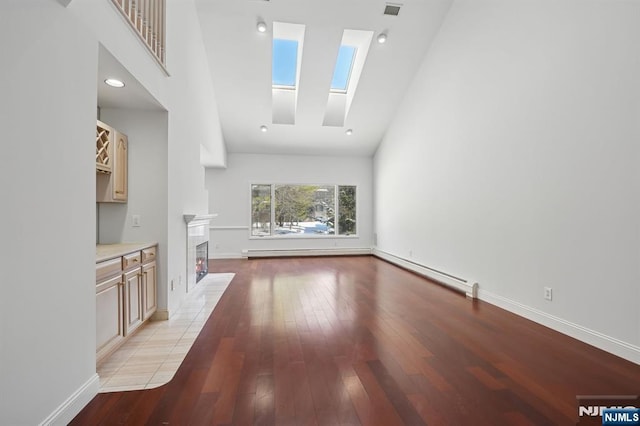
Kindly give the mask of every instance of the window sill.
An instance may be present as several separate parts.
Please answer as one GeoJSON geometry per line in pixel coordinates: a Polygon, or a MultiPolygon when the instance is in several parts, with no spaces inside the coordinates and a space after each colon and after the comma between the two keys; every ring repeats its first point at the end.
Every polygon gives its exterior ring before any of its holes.
{"type": "Polygon", "coordinates": [[[253,235],[248,238],[251,240],[290,240],[309,239],[313,240],[318,239],[318,240],[331,239],[359,239],[359,235],[356,234],[352,235],[324,235],[302,234],[298,235],[292,234],[282,234],[284,235],[264,236],[253,236],[253,235]]]}

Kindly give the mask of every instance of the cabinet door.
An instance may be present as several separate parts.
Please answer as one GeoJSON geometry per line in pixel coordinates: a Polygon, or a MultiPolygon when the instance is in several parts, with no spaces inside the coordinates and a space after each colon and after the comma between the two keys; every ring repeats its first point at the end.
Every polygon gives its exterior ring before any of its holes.
{"type": "Polygon", "coordinates": [[[123,203],[127,202],[128,196],[128,139],[126,135],[120,132],[104,123],[97,121],[96,149],[96,169],[98,173],[96,175],[96,202],[110,202],[123,203]]]}
{"type": "Polygon", "coordinates": [[[104,123],[97,121],[96,134],[96,168],[97,172],[110,173],[112,172],[112,151],[113,129],[104,123]]]}
{"type": "Polygon", "coordinates": [[[124,333],[122,295],[122,275],[118,274],[117,276],[97,283],[96,288],[96,349],[98,361],[110,352],[124,337],[124,333]]]}
{"type": "Polygon", "coordinates": [[[114,151],[115,152],[114,157],[115,163],[114,170],[112,174],[113,183],[113,199],[119,201],[127,201],[128,173],[128,140],[126,135],[116,131],[116,135],[114,151]]]}
{"type": "Polygon", "coordinates": [[[142,311],[142,279],[141,268],[137,268],[124,274],[124,305],[125,313],[124,318],[125,328],[124,335],[126,336],[142,324],[142,320],[143,316],[142,311]]]}
{"type": "Polygon", "coordinates": [[[143,296],[143,306],[144,320],[148,319],[157,309],[157,280],[156,276],[157,266],[155,261],[150,262],[142,266],[143,276],[143,287],[144,291],[143,296]]]}

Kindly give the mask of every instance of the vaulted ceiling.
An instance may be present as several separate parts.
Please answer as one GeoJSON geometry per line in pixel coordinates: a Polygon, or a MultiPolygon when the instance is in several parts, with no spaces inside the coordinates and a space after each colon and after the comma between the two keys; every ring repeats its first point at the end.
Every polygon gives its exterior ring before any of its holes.
{"type": "Polygon", "coordinates": [[[195,0],[208,59],[226,145],[229,152],[317,155],[372,155],[381,139],[453,0],[404,0],[397,16],[384,15],[386,1],[374,0],[195,0]],[[274,22],[304,24],[305,29],[296,108],[295,124],[272,124],[272,34],[274,22]],[[352,103],[343,126],[323,126],[334,66],[343,33],[345,29],[373,31],[373,37],[352,103]],[[267,31],[261,34],[255,28],[260,21],[267,23],[267,31]],[[381,32],[388,35],[386,44],[377,43],[376,38],[381,32]],[[261,125],[268,126],[268,132],[260,132],[261,125]],[[344,132],[348,129],[354,129],[350,136],[344,132]]]}

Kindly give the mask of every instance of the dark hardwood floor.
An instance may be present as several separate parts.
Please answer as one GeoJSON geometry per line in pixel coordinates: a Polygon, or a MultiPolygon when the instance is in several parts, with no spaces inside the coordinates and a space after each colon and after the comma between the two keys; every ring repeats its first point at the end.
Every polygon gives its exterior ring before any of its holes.
{"type": "Polygon", "coordinates": [[[189,425],[274,425],[566,425],[575,425],[578,419],[576,395],[640,395],[640,367],[483,302],[473,302],[459,294],[375,258],[366,257],[305,258],[210,261],[210,271],[237,273],[171,382],[154,390],[98,394],[71,423],[75,425],[189,425]]]}

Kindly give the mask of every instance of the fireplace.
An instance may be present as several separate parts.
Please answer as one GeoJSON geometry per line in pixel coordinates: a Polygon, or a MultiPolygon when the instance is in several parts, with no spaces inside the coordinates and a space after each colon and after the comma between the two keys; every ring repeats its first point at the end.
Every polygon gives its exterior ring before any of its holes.
{"type": "Polygon", "coordinates": [[[202,278],[208,274],[208,242],[206,241],[196,246],[195,270],[196,278],[196,283],[200,281],[202,278]]]}
{"type": "Polygon", "coordinates": [[[186,226],[186,243],[187,247],[186,272],[186,291],[188,292],[192,290],[198,281],[208,273],[207,267],[208,257],[209,228],[210,220],[218,215],[213,214],[199,215],[193,214],[185,214],[184,219],[186,226]]]}

